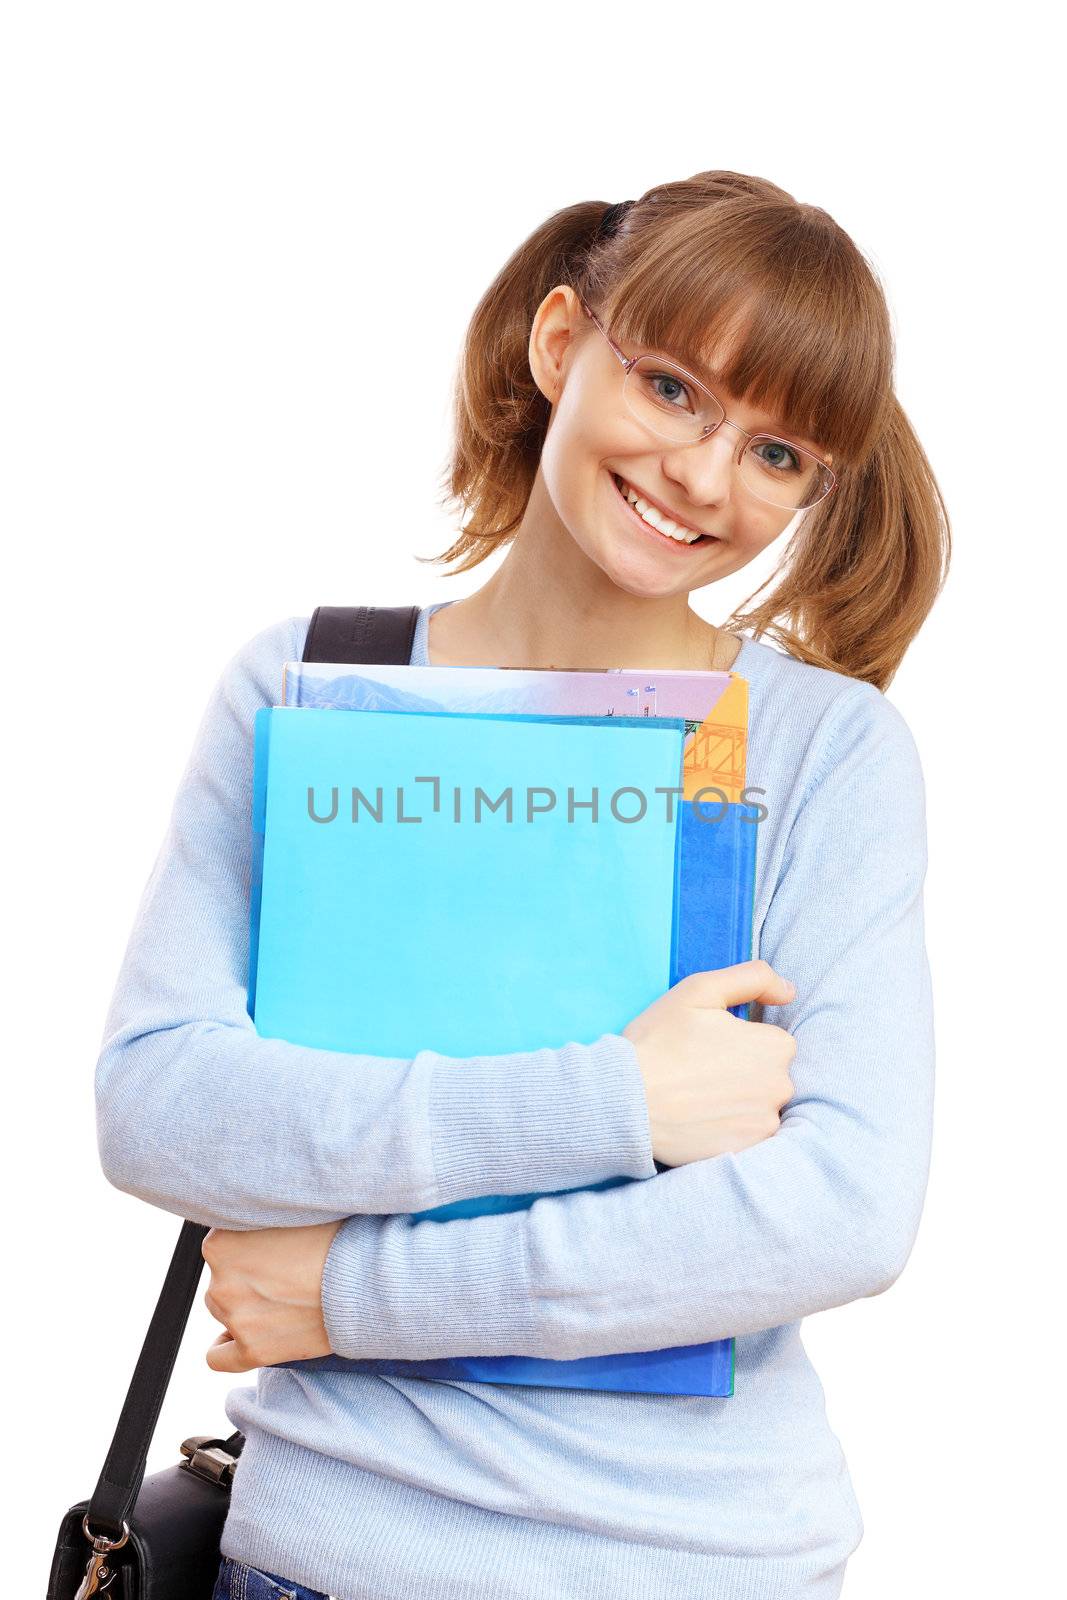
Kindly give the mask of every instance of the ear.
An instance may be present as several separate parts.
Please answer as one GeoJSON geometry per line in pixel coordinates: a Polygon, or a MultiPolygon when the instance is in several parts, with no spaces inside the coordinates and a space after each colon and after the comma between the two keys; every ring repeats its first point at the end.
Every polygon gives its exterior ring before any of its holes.
{"type": "Polygon", "coordinates": [[[557,402],[565,378],[568,356],[584,319],[578,297],[568,284],[554,286],[543,299],[534,316],[529,339],[528,356],[531,372],[540,391],[552,405],[557,402]]]}

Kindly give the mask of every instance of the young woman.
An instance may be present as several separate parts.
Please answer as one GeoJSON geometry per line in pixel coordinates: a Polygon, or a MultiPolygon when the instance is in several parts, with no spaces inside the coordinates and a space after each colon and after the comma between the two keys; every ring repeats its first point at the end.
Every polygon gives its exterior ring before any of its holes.
{"type": "Polygon", "coordinates": [[[891,321],[875,273],[835,221],[764,180],[711,171],[616,206],[578,204],[552,215],[509,259],[473,314],[458,384],[450,495],[470,516],[442,560],[465,572],[503,545],[506,559],[472,596],[421,611],[411,661],[551,668],[732,669],[750,682],[749,783],[763,788],[754,925],[760,959],[682,980],[621,1031],[586,1045],[456,1061],[424,1048],[412,1060],[346,1055],[258,1037],[247,1011],[252,715],[278,698],[282,662],[301,658],[309,619],[294,616],[257,634],[227,664],[204,717],[120,972],[97,1071],[100,1152],[111,1182],[207,1226],[208,1307],[225,1329],[207,1354],[213,1370],[259,1375],[227,1396],[227,1416],[246,1436],[225,1527],[216,1597],[337,1596],[347,1600],[657,1600],[836,1596],[864,1525],[799,1332],[803,1316],[887,1289],[915,1242],[928,1173],[933,1089],[932,1006],[921,909],[926,852],[922,771],[908,726],[883,693],[944,582],[949,522],[927,461],[894,395],[891,321]],[[511,1353],[562,1358],[669,1347],[735,1337],[735,1393],[707,1398],[404,1379],[373,1370],[375,1360],[511,1353]],[[747,564],[790,527],[775,586],[756,608],[712,627],[690,609],[689,595],[747,564]],[[409,1214],[471,1196],[542,1192],[531,1209],[411,1228],[409,1214]],[[333,1351],[364,1365],[338,1371],[286,1365],[333,1351]],[[622,1174],[646,1180],[588,1194],[558,1193],[622,1174]],[[750,1022],[726,1009],[749,1000],[750,1022]]]}

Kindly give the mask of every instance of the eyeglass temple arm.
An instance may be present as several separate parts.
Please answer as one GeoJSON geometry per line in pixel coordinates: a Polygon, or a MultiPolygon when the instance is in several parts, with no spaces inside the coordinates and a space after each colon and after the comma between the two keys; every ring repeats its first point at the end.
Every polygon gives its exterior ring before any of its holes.
{"type": "Polygon", "coordinates": [[[603,335],[615,355],[627,372],[635,365],[639,357],[627,357],[614,341],[599,318],[589,307],[584,300],[579,299],[582,309],[603,335]]]}

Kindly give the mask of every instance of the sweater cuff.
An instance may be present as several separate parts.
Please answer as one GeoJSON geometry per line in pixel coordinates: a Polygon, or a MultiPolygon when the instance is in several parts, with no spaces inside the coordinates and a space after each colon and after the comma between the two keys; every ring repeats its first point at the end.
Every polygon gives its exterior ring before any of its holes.
{"type": "Polygon", "coordinates": [[[350,1360],[378,1362],[535,1353],[540,1349],[535,1297],[530,1293],[525,1235],[528,1213],[523,1211],[441,1221],[426,1219],[416,1222],[405,1216],[356,1214],[344,1220],[331,1242],[322,1276],[322,1314],[332,1353],[350,1360]]]}
{"type": "Polygon", "coordinates": [[[575,1043],[506,1056],[449,1057],[425,1050],[419,1056],[431,1059],[430,1124],[434,1168],[441,1204],[476,1196],[555,1193],[619,1177],[638,1179],[656,1176],[646,1096],[636,1049],[629,1038],[607,1032],[591,1045],[575,1043]]]}

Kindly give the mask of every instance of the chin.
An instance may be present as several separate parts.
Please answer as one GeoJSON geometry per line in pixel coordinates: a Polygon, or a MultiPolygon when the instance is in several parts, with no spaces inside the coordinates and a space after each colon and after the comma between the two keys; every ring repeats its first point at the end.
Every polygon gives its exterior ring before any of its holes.
{"type": "Polygon", "coordinates": [[[616,588],[636,598],[645,599],[663,599],[690,592],[690,586],[684,584],[676,577],[672,582],[670,574],[654,573],[630,565],[625,567],[610,560],[599,563],[602,569],[616,588]]]}

